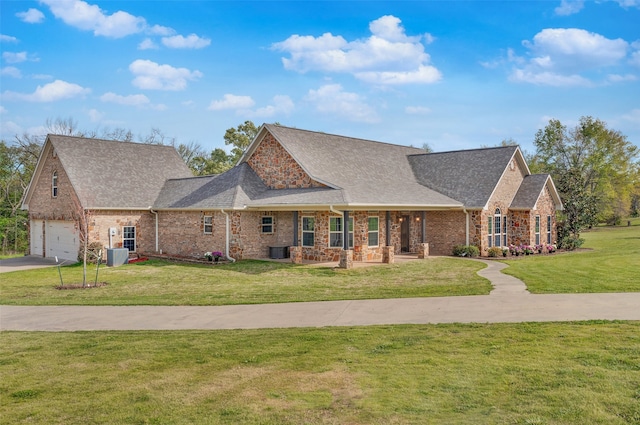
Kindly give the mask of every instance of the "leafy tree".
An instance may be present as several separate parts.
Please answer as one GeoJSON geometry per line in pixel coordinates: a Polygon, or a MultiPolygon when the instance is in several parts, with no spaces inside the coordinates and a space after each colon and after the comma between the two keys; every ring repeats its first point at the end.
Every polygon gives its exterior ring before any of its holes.
{"type": "Polygon", "coordinates": [[[226,130],[224,137],[225,145],[232,145],[231,154],[233,165],[237,163],[255,137],[256,137],[259,130],[252,121],[248,120],[237,126],[237,128],[230,128],[226,130]]]}
{"type": "Polygon", "coordinates": [[[199,156],[193,159],[193,168],[195,175],[209,175],[222,173],[232,168],[235,164],[233,156],[228,154],[222,148],[216,148],[211,153],[209,157],[199,156]]]}
{"type": "Polygon", "coordinates": [[[569,233],[577,237],[582,228],[596,224],[598,220],[610,217],[619,217],[629,212],[634,178],[638,165],[635,161],[639,153],[638,148],[629,142],[625,136],[616,130],[609,129],[603,121],[589,117],[582,117],[575,128],[569,129],[558,120],[550,120],[548,125],[536,133],[535,140],[536,152],[534,159],[536,170],[551,173],[556,182],[565,207],[564,219],[569,233]],[[572,212],[574,207],[582,211],[572,212]]]}

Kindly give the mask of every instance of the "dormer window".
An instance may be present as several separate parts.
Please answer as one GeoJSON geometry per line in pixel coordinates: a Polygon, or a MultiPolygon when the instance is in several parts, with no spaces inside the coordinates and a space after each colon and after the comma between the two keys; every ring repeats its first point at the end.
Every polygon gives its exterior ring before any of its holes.
{"type": "Polygon", "coordinates": [[[52,197],[55,198],[57,197],[58,193],[58,178],[57,171],[54,171],[52,177],[52,197]]]}

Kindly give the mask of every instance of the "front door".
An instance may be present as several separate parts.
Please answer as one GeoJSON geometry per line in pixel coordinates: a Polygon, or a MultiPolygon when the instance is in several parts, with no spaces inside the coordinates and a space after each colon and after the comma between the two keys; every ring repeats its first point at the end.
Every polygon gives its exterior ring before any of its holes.
{"type": "Polygon", "coordinates": [[[401,225],[401,252],[410,252],[409,234],[410,236],[410,217],[407,215],[403,215],[401,225]]]}

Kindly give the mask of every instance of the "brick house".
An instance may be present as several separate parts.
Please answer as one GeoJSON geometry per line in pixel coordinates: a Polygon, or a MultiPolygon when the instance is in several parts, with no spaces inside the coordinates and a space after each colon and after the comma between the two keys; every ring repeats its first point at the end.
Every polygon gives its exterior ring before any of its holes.
{"type": "Polygon", "coordinates": [[[49,256],[50,250],[33,240],[39,236],[46,244],[49,221],[62,221],[70,233],[75,217],[66,196],[74,197],[91,211],[90,238],[113,247],[126,247],[138,252],[200,257],[207,251],[222,251],[231,259],[265,258],[290,254],[293,260],[339,261],[390,261],[394,254],[407,253],[450,255],[455,244],[476,244],[485,256],[489,247],[554,242],[557,210],[563,208],[552,180],[548,175],[531,175],[520,148],[513,146],[426,154],[421,149],[265,124],[235,167],[220,175],[193,177],[171,147],[49,136],[23,204],[29,211],[32,235],[31,254],[49,256]]]}

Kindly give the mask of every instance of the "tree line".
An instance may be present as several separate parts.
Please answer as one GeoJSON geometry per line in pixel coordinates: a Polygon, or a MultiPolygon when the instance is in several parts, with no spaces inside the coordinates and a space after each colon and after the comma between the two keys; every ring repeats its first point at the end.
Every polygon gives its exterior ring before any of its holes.
{"type": "MultiPolygon", "coordinates": [[[[557,120],[550,120],[547,126],[536,133],[534,141],[536,153],[525,155],[533,173],[549,173],[553,177],[564,205],[564,211],[559,213],[558,243],[570,247],[580,246],[580,231],[599,223],[618,224],[623,217],[636,216],[640,213],[640,176],[639,149],[617,130],[609,129],[604,121],[583,116],[575,127],[569,128],[557,120]]],[[[167,145],[174,146],[194,175],[218,174],[234,167],[258,132],[258,127],[248,120],[234,128],[227,129],[223,137],[228,150],[216,148],[209,152],[196,142],[180,143],[176,138],[166,136],[161,130],[154,128],[146,135],[136,137],[130,130],[119,128],[88,131],[80,129],[72,118],[46,121],[46,133],[82,137],[167,145]]],[[[26,133],[15,137],[12,143],[0,140],[0,183],[2,191],[0,202],[0,247],[2,254],[28,252],[28,214],[20,209],[23,197],[35,168],[45,137],[26,133]]],[[[515,140],[509,139],[501,144],[516,144],[515,140]]],[[[424,145],[425,151],[430,152],[430,147],[424,145]]]]}

